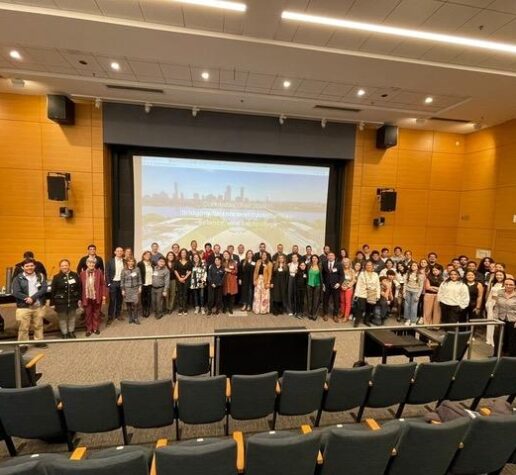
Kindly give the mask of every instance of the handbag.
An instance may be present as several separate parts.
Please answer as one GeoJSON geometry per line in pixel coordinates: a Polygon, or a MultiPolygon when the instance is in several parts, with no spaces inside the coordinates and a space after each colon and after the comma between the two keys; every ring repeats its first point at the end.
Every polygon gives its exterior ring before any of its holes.
{"type": "Polygon", "coordinates": [[[367,288],[366,291],[366,299],[367,303],[372,304],[376,304],[377,302],[377,293],[376,289],[372,288],[367,288]]]}

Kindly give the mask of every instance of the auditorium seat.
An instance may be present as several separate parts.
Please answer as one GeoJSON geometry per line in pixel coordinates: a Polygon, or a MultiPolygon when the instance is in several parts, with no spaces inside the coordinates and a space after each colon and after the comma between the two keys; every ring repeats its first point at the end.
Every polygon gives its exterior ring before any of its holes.
{"type": "MultiPolygon", "coordinates": [[[[0,388],[16,388],[15,375],[15,351],[0,351],[0,388]]],[[[21,357],[20,365],[21,387],[26,387],[35,386],[37,382],[41,377],[41,374],[36,372],[36,365],[44,356],[44,354],[38,354],[29,360],[29,359],[24,356],[21,357]]]]}
{"type": "MultiPolygon", "coordinates": [[[[440,362],[453,360],[454,348],[455,332],[446,332],[443,339],[435,349],[434,353],[431,357],[431,361],[440,362]]],[[[459,331],[457,334],[457,339],[456,360],[462,360],[467,350],[472,331],[459,331]]]]}
{"type": "Polygon", "coordinates": [[[274,413],[276,397],[276,388],[278,381],[278,375],[277,371],[258,375],[234,375],[231,379],[231,399],[230,399],[227,423],[229,426],[229,414],[235,420],[252,420],[266,417],[274,413]]]}
{"type": "Polygon", "coordinates": [[[400,433],[400,421],[391,421],[382,426],[371,428],[361,424],[348,424],[329,428],[322,430],[323,443],[323,463],[320,475],[360,474],[375,475],[383,475],[385,472],[400,433]]]}
{"type": "Polygon", "coordinates": [[[308,415],[316,411],[319,411],[322,401],[327,372],[326,368],[304,371],[285,371],[280,381],[280,392],[277,398],[277,409],[274,414],[272,427],[275,428],[277,415],[295,416],[308,415]]]}
{"type": "Polygon", "coordinates": [[[310,369],[326,368],[330,372],[332,371],[336,355],[334,348],[336,337],[329,337],[327,338],[310,338],[310,369]]]}
{"type": "Polygon", "coordinates": [[[405,401],[417,364],[414,362],[404,364],[383,364],[377,365],[374,369],[370,386],[371,386],[365,403],[360,408],[356,420],[360,423],[365,407],[378,408],[386,408],[396,404],[400,404],[405,401]]]}
{"type": "Polygon", "coordinates": [[[178,343],[174,352],[172,360],[172,377],[174,384],[177,378],[177,375],[188,376],[197,376],[211,374],[212,362],[213,358],[209,343],[178,343]]]}
{"type": "Polygon", "coordinates": [[[156,428],[170,425],[174,423],[175,417],[173,395],[173,386],[171,380],[148,381],[141,382],[137,381],[121,381],[120,386],[121,393],[118,401],[123,409],[123,422],[126,427],[130,426],[134,428],[156,428]]]}
{"type": "Polygon", "coordinates": [[[471,419],[464,417],[448,422],[437,424],[431,424],[424,421],[401,421],[401,435],[396,448],[396,452],[389,469],[389,475],[432,475],[445,474],[453,458],[460,446],[470,426],[471,419]]]}
{"type": "Polygon", "coordinates": [[[406,404],[413,404],[415,405],[426,404],[443,400],[446,395],[452,381],[458,365],[458,361],[445,361],[441,362],[420,363],[417,368],[412,382],[409,389],[406,400],[399,405],[396,415],[396,419],[401,417],[406,404]]]}
{"type": "Polygon", "coordinates": [[[448,472],[455,475],[466,475],[497,474],[511,458],[516,448],[516,416],[501,416],[477,417],[471,421],[471,426],[464,440],[463,447],[457,454],[448,472]]]}
{"type": "Polygon", "coordinates": [[[488,358],[479,360],[463,360],[459,362],[458,366],[451,385],[444,399],[455,401],[462,401],[468,399],[476,399],[482,396],[488,384],[497,362],[497,358],[488,358]]]}
{"type": "Polygon", "coordinates": [[[508,402],[512,404],[516,396],[516,357],[501,357],[498,361],[482,396],[476,399],[471,407],[475,410],[481,398],[496,398],[505,396],[508,398],[508,402]]]}
{"type": "MultiPolygon", "coordinates": [[[[225,375],[197,378],[184,376],[179,378],[174,388],[174,398],[176,405],[176,439],[180,439],[179,421],[188,424],[208,424],[222,421],[226,417],[227,403],[227,399],[230,395],[230,385],[225,375]]],[[[224,433],[228,433],[227,425],[224,433]]]]}
{"type": "Polygon", "coordinates": [[[319,426],[321,416],[323,411],[330,412],[336,412],[347,411],[362,406],[366,399],[373,370],[373,366],[362,366],[364,367],[348,368],[342,369],[336,368],[328,375],[326,388],[324,392],[322,404],[315,421],[315,426],[319,426]]]}
{"type": "Polygon", "coordinates": [[[73,450],[73,446],[67,434],[62,416],[57,408],[57,402],[52,387],[48,384],[39,386],[16,389],[0,389],[0,420],[5,432],[6,441],[9,441],[11,455],[16,455],[16,450],[12,444],[11,437],[15,437],[27,439],[42,439],[48,442],[68,443],[68,450],[73,450]]]}
{"type": "Polygon", "coordinates": [[[121,409],[117,404],[117,392],[113,383],[102,383],[90,385],[59,385],[58,387],[62,410],[65,418],[66,426],[69,432],[92,433],[97,433],[111,431],[120,428],[122,429],[123,443],[127,445],[128,439],[123,422],[121,409]]]}
{"type": "Polygon", "coordinates": [[[169,474],[192,475],[198,475],[202,474],[211,475],[237,475],[238,472],[237,467],[238,460],[237,451],[237,444],[233,438],[201,438],[175,443],[171,445],[163,445],[155,450],[155,469],[151,471],[151,475],[165,475],[169,474]]]}
{"type": "Polygon", "coordinates": [[[291,431],[272,431],[265,433],[255,434],[246,439],[245,475],[313,475],[316,468],[320,445],[320,434],[312,432],[304,434],[291,431]]]}

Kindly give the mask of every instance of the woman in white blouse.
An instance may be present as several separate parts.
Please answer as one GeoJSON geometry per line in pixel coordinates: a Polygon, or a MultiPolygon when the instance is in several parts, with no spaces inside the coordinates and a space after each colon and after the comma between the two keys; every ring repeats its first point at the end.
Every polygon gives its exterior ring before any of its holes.
{"type": "Polygon", "coordinates": [[[354,327],[357,327],[363,317],[365,326],[370,326],[374,312],[374,308],[380,297],[380,283],[378,274],[373,271],[373,263],[370,261],[366,261],[365,268],[357,277],[357,281],[355,289],[355,297],[356,301],[354,305],[353,313],[354,317],[354,327]]]}
{"type": "Polygon", "coordinates": [[[464,322],[464,310],[468,307],[470,299],[468,289],[465,283],[463,283],[457,270],[451,270],[449,274],[449,278],[440,285],[438,292],[437,297],[441,307],[441,323],[453,323],[464,322]]]}
{"type": "MultiPolygon", "coordinates": [[[[486,293],[487,297],[485,306],[487,315],[487,319],[492,320],[494,317],[494,307],[496,303],[497,298],[500,292],[504,287],[504,283],[506,276],[504,272],[499,270],[495,272],[493,277],[488,284],[486,293]]],[[[494,325],[486,325],[486,343],[492,346],[496,345],[495,344],[494,337],[495,327],[494,325]]]]}

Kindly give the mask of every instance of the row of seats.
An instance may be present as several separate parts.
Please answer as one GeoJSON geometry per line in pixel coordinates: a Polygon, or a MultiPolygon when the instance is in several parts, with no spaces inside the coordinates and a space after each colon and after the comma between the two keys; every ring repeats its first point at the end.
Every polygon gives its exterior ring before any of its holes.
{"type": "Polygon", "coordinates": [[[506,396],[511,403],[516,395],[516,358],[505,357],[498,359],[470,360],[441,362],[393,364],[342,369],[336,368],[328,375],[326,368],[306,371],[285,371],[281,378],[274,372],[258,375],[236,375],[229,379],[224,376],[204,377],[180,377],[174,385],[171,380],[139,382],[123,381],[118,392],[113,383],[89,385],[59,385],[56,392],[48,385],[17,389],[0,389],[0,430],[11,454],[17,453],[10,437],[60,440],[72,448],[72,434],[76,432],[93,433],[122,429],[124,444],[128,444],[127,427],[152,428],[176,424],[176,439],[180,439],[180,424],[205,424],[226,421],[226,435],[229,431],[230,415],[233,420],[253,420],[273,415],[272,428],[275,428],[277,416],[299,416],[317,413],[315,425],[319,425],[323,412],[339,412],[359,408],[357,418],[359,422],[366,407],[381,408],[398,405],[396,417],[400,418],[406,404],[426,404],[446,399],[456,401],[474,399],[471,407],[475,408],[482,397],[494,398],[506,396]]]}
{"type": "Polygon", "coordinates": [[[87,456],[84,448],[77,448],[70,459],[58,454],[47,454],[19,457],[0,465],[0,475],[80,475],[84,474],[109,475],[129,474],[134,475],[235,475],[244,473],[248,475],[328,475],[355,474],[380,475],[463,475],[498,474],[507,463],[516,463],[516,416],[475,416],[474,418],[462,417],[446,423],[431,424],[418,420],[392,420],[381,427],[375,420],[368,420],[366,425],[342,425],[314,431],[308,426],[302,426],[301,431],[286,431],[257,434],[245,438],[241,432],[235,432],[232,437],[200,439],[168,445],[167,439],[158,441],[155,451],[136,446],[119,447],[98,452],[87,456]]]}

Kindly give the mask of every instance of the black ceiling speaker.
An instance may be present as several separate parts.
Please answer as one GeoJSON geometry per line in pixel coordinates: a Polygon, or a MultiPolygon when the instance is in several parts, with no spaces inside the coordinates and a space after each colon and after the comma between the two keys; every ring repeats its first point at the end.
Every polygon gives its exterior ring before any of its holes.
{"type": "Polygon", "coordinates": [[[68,186],[71,179],[70,174],[66,173],[61,174],[55,173],[57,174],[47,174],[47,187],[48,199],[54,201],[68,201],[68,186]]]}
{"type": "Polygon", "coordinates": [[[377,130],[376,141],[376,147],[380,149],[386,149],[397,145],[398,133],[398,127],[390,125],[384,125],[377,130]]]}
{"type": "Polygon", "coordinates": [[[67,96],[61,95],[48,95],[47,110],[48,119],[62,125],[74,125],[75,121],[75,104],[67,96]]]}

